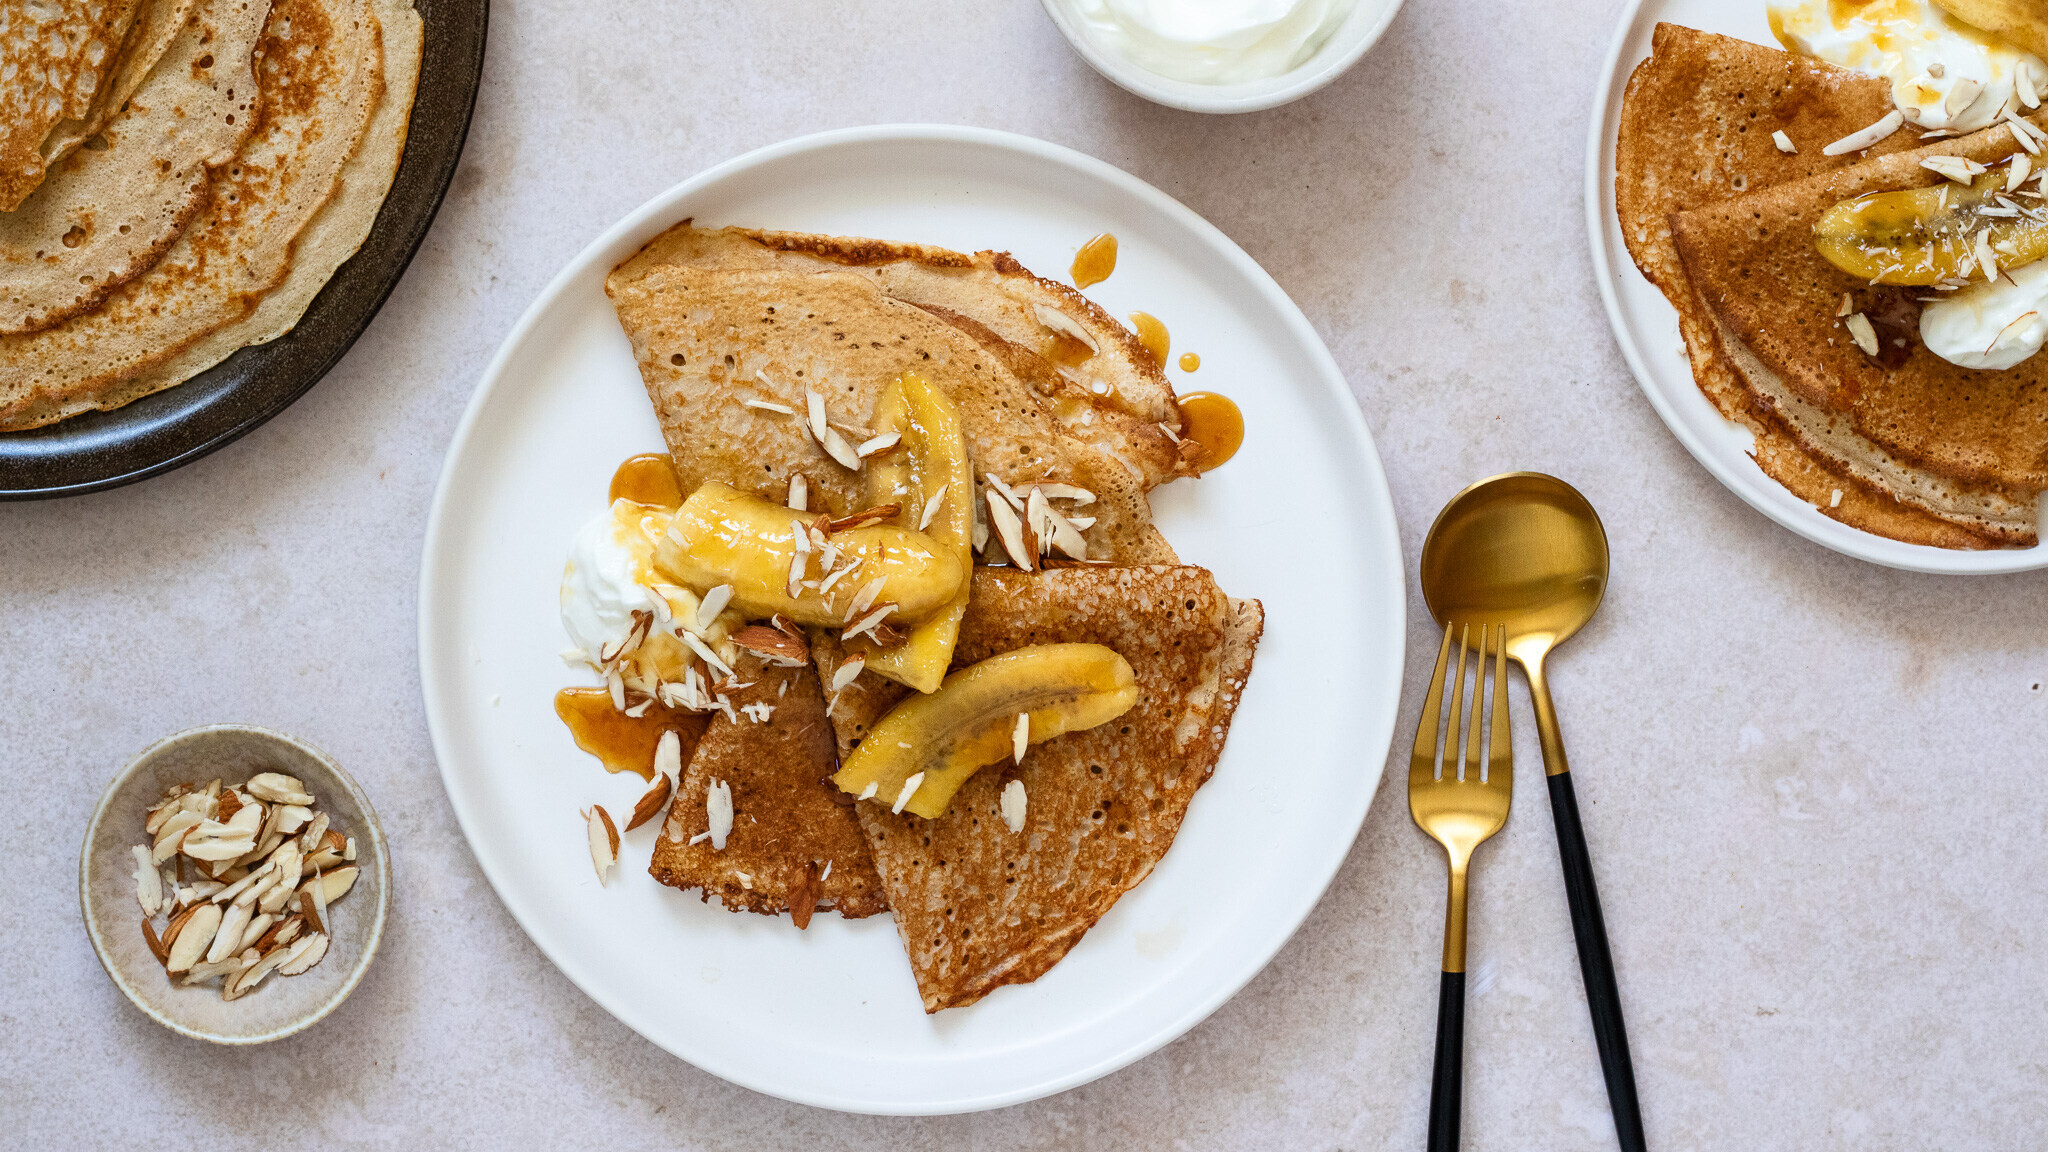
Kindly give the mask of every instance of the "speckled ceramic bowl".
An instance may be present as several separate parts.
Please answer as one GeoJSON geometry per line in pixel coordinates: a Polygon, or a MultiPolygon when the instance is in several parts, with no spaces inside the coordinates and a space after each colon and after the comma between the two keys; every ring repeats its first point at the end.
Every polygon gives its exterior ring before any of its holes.
{"type": "Polygon", "coordinates": [[[332,1012],[358,984],[377,952],[389,904],[389,857],[383,833],[369,801],[353,780],[326,754],[285,734],[247,725],[220,724],[179,732],[147,748],[109,783],[85,835],[80,865],[80,899],[85,928],[109,977],[136,1006],[165,1027],[194,1038],[227,1045],[261,1044],[300,1032],[332,1012]],[[273,976],[233,1003],[222,1001],[217,982],[187,986],[170,980],[143,938],[135,889],[133,847],[148,841],[142,829],[146,813],[170,785],[182,782],[201,784],[217,776],[232,786],[261,771],[279,771],[301,779],[339,830],[356,838],[360,874],[351,892],[335,904],[328,923],[332,936],[327,956],[310,971],[288,978],[273,976]]]}

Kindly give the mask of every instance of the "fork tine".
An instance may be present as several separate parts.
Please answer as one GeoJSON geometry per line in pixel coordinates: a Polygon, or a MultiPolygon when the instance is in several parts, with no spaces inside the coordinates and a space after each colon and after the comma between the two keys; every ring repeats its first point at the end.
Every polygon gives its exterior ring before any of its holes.
{"type": "Polygon", "coordinates": [[[1460,629],[1456,664],[1452,666],[1450,680],[1450,702],[1446,713],[1447,719],[1441,778],[1457,779],[1460,729],[1463,718],[1463,696],[1465,660],[1470,636],[1470,629],[1468,624],[1460,629]]]}
{"type": "Polygon", "coordinates": [[[1418,727],[1411,759],[1411,779],[1415,773],[1427,771],[1434,779],[1441,705],[1452,628],[1447,623],[1418,727]]]}
{"type": "Polygon", "coordinates": [[[1506,624],[1502,624],[1500,630],[1493,684],[1493,697],[1490,711],[1492,728],[1488,751],[1488,783],[1504,777],[1511,780],[1512,760],[1509,713],[1505,700],[1508,681],[1505,663],[1506,624]]]}
{"type": "Polygon", "coordinates": [[[1482,711],[1485,698],[1487,671],[1487,641],[1491,626],[1482,625],[1476,650],[1470,713],[1467,730],[1462,779],[1474,783],[1481,782],[1482,711]]]}

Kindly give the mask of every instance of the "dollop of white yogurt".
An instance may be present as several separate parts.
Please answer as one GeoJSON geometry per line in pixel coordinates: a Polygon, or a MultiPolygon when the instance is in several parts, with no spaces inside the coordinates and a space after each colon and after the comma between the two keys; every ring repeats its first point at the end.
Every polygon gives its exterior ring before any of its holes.
{"type": "Polygon", "coordinates": [[[1959,22],[1929,0],[1802,0],[1766,5],[1772,31],[1788,51],[1890,79],[1894,102],[1906,121],[1926,130],[1946,129],[1959,133],[1975,132],[1996,122],[2007,107],[2024,114],[2038,105],[2040,91],[2048,86],[2048,64],[1988,32],[1959,22]]]}
{"type": "Polygon", "coordinates": [[[667,527],[668,514],[621,498],[585,525],[574,540],[559,589],[562,623],[572,641],[594,664],[605,649],[615,649],[626,638],[632,626],[632,612],[649,608],[648,590],[654,580],[653,558],[657,540],[667,527]]]}
{"type": "Polygon", "coordinates": [[[1232,84],[1281,75],[1303,63],[1327,40],[1355,4],[1355,0],[1063,0],[1086,36],[1103,50],[1119,55],[1160,76],[1196,83],[1232,84]]]}
{"type": "Polygon", "coordinates": [[[2048,261],[2040,261],[2003,271],[1995,280],[1974,283],[1922,308],[1920,336],[1930,351],[1953,364],[1970,369],[1997,370],[2009,369],[2039,352],[2048,340],[2048,261]]]}

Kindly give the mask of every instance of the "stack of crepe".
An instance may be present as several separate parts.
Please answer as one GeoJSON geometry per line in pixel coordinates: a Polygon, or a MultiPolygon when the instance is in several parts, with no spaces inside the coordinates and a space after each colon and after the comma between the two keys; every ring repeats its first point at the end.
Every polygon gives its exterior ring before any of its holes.
{"type": "Polygon", "coordinates": [[[362,244],[390,187],[403,147],[419,70],[422,25],[409,0],[65,0],[47,5],[0,4],[0,251],[0,432],[29,429],[94,409],[110,409],[183,382],[247,345],[267,342],[289,331],[334,272],[362,244]]]}
{"type": "Polygon", "coordinates": [[[1137,338],[1078,292],[1032,275],[1007,256],[786,233],[697,229],[686,220],[617,268],[607,282],[686,492],[712,479],[779,502],[797,473],[808,477],[810,506],[840,517],[859,510],[858,480],[774,406],[803,413],[812,388],[822,392],[835,419],[865,420],[885,386],[905,372],[925,377],[958,407],[974,474],[1019,490],[1046,481],[1092,492],[1085,561],[1022,571],[996,542],[980,551],[952,668],[1040,642],[1108,645],[1131,663],[1140,700],[1116,721],[1035,745],[1021,762],[986,768],[970,779],[944,815],[932,821],[842,793],[827,779],[881,716],[912,690],[868,672],[827,693],[844,655],[834,632],[811,632],[813,667],[779,668],[746,659],[734,679],[746,685],[695,741],[649,869],[663,883],[717,897],[730,909],[808,919],[820,907],[854,918],[892,910],[927,1012],[973,1003],[999,985],[1032,981],[1058,961],[1124,892],[1143,880],[1171,844],[1196,790],[1214,770],[1264,623],[1259,603],[1228,598],[1205,569],[1182,565],[1151,521],[1147,490],[1193,469],[1172,387],[1137,338]],[[729,787],[734,817],[726,843],[708,844],[707,794],[716,780],[729,787]],[[999,797],[1017,779],[1030,799],[1020,831],[1008,828],[999,797]],[[745,704],[773,704],[768,722],[750,719],[745,704]]]}
{"type": "Polygon", "coordinates": [[[2048,485],[2048,360],[2036,356],[2007,371],[1969,371],[1934,356],[1918,338],[1919,290],[1873,286],[1828,264],[1813,245],[1812,226],[1830,207],[1865,193],[1929,186],[1944,178],[1919,164],[1933,155],[1959,155],[1988,164],[2023,151],[2005,124],[1961,138],[1922,138],[1908,126],[1861,152],[1826,156],[1824,148],[1891,113],[1890,82],[1774,49],[1672,25],[1657,26],[1651,55],[1633,73],[1625,94],[1617,144],[1616,199],[1624,236],[1637,265],[1674,305],[1696,381],[1724,416],[1753,430],[1761,469],[1828,516],[1868,532],[1911,543],[1953,548],[2033,546],[2039,495],[2048,485]],[[1841,324],[1843,296],[1876,324],[1882,341],[1878,357],[1861,352],[1841,324]],[[1773,133],[1783,131],[1797,152],[1781,151],[1773,133]]]}

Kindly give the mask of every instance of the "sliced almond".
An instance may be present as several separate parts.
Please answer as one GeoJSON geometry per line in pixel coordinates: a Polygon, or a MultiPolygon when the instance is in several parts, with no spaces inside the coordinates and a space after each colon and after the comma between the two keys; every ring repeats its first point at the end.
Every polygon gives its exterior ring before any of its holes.
{"type": "Polygon", "coordinates": [[[1029,744],[1030,716],[1028,712],[1021,712],[1017,715],[1013,728],[1012,738],[1013,752],[1013,762],[1020,766],[1029,744]]]}
{"type": "Polygon", "coordinates": [[[706,806],[709,838],[714,850],[722,851],[733,828],[734,812],[729,785],[724,780],[714,779],[706,789],[706,806]]]}
{"type": "Polygon", "coordinates": [[[286,835],[292,835],[298,833],[309,824],[313,817],[313,811],[309,807],[297,805],[282,805],[278,812],[277,829],[286,835]]]}
{"type": "Polygon", "coordinates": [[[1888,137],[1899,129],[1904,123],[1904,116],[1899,110],[1893,109],[1873,124],[1838,140],[1822,148],[1825,156],[1836,156],[1866,149],[1888,137]]]}
{"type": "Polygon", "coordinates": [[[918,531],[924,531],[928,529],[942,506],[948,488],[947,484],[942,483],[927,500],[921,513],[918,526],[918,531]]]}
{"type": "Polygon", "coordinates": [[[841,691],[855,680],[863,669],[865,664],[865,655],[855,654],[842,662],[832,675],[830,683],[830,691],[836,694],[841,691]]]}
{"type": "Polygon", "coordinates": [[[828,427],[820,440],[821,445],[834,460],[850,470],[859,471],[862,465],[862,459],[853,447],[837,429],[828,427]]]}
{"type": "Polygon", "coordinates": [[[804,871],[787,899],[792,921],[799,930],[807,929],[821,894],[821,877],[815,860],[805,863],[804,871]]]}
{"type": "MultiPolygon", "coordinates": [[[[358,866],[348,865],[324,872],[315,878],[318,882],[316,901],[322,910],[340,899],[351,890],[359,875],[358,866]]],[[[616,858],[616,831],[611,835],[614,848],[614,858],[616,858]]],[[[607,814],[604,818],[606,825],[611,823],[607,814]]]]}
{"type": "Polygon", "coordinates": [[[173,814],[158,827],[155,834],[153,857],[155,863],[162,863],[177,854],[184,834],[201,824],[206,818],[198,812],[181,810],[173,814]]]}
{"type": "Polygon", "coordinates": [[[872,632],[891,614],[897,610],[897,605],[893,603],[884,603],[876,607],[842,633],[842,641],[849,640],[866,633],[872,632]]]}
{"type": "Polygon", "coordinates": [[[315,894],[306,888],[302,888],[299,893],[299,904],[301,912],[316,933],[325,933],[324,914],[317,904],[315,894]]]}
{"type": "Polygon", "coordinates": [[[1033,304],[1033,315],[1043,327],[1070,337],[1085,345],[1092,354],[1099,352],[1099,344],[1088,331],[1061,311],[1043,304],[1033,304]]]}
{"type": "Polygon", "coordinates": [[[246,951],[254,947],[261,938],[278,919],[274,914],[259,913],[253,917],[242,931],[242,936],[237,951],[246,951]]]}
{"type": "Polygon", "coordinates": [[[618,862],[619,834],[608,813],[600,805],[594,805],[582,815],[586,818],[588,842],[592,861],[601,886],[605,883],[610,869],[618,862]]]}
{"type": "Polygon", "coordinates": [[[794,638],[774,628],[761,625],[749,625],[731,634],[730,640],[733,644],[758,654],[771,662],[785,666],[801,666],[809,662],[809,648],[800,638],[794,638]]]}
{"type": "Polygon", "coordinates": [[[1026,542],[1024,526],[1017,513],[1005,499],[992,498],[986,501],[990,522],[1014,566],[1026,571],[1036,570],[1037,560],[1035,552],[1026,542]]]}
{"type": "Polygon", "coordinates": [[[169,955],[166,967],[169,972],[175,974],[187,972],[199,961],[213,942],[222,923],[222,911],[219,905],[208,903],[197,905],[173,925],[177,930],[169,945],[169,955]]]}
{"type": "Polygon", "coordinates": [[[162,964],[168,964],[168,951],[156,932],[148,916],[143,916],[140,921],[145,940],[153,956],[162,964]]]}
{"type": "Polygon", "coordinates": [[[320,931],[299,940],[287,950],[284,960],[276,970],[280,976],[297,976],[317,965],[327,952],[330,938],[320,931]]]}
{"type": "Polygon", "coordinates": [[[223,986],[223,999],[229,1001],[235,1000],[251,991],[283,963],[288,953],[288,949],[278,948],[261,957],[253,964],[247,966],[226,981],[223,986]]]}
{"type": "Polygon", "coordinates": [[[204,959],[208,964],[217,964],[234,955],[243,934],[251,920],[252,910],[249,905],[235,904],[229,906],[224,913],[204,959]]]}
{"type": "Polygon", "coordinates": [[[276,947],[291,942],[303,928],[306,922],[302,916],[292,916],[273,924],[253,945],[258,951],[266,954],[276,947]]]}
{"type": "Polygon", "coordinates": [[[856,447],[856,454],[863,459],[871,458],[895,449],[900,445],[901,437],[900,432],[890,431],[867,439],[856,447]]]}
{"type": "Polygon", "coordinates": [[[826,527],[826,532],[837,533],[893,519],[901,513],[901,503],[890,502],[862,510],[845,517],[829,521],[826,527]]]}
{"type": "Polygon", "coordinates": [[[920,771],[907,778],[892,805],[891,814],[900,814],[920,786],[925,776],[924,772],[920,771]]]}
{"type": "Polygon", "coordinates": [[[310,806],[316,802],[299,779],[280,773],[261,773],[251,777],[244,787],[244,791],[262,800],[283,804],[310,806]]]}
{"type": "Polygon", "coordinates": [[[134,877],[138,902],[146,916],[154,916],[163,908],[164,896],[161,880],[148,846],[138,845],[132,849],[135,862],[134,877]]]}
{"type": "Polygon", "coordinates": [[[1037,485],[1048,498],[1070,500],[1077,506],[1083,506],[1093,503],[1096,498],[1092,491],[1075,485],[1053,482],[1048,482],[1037,485]]]}
{"type": "Polygon", "coordinates": [[[357,860],[357,844],[354,837],[347,837],[344,841],[342,852],[342,860],[352,863],[357,860]]]}
{"type": "Polygon", "coordinates": [[[1001,814],[1007,828],[1013,833],[1021,832],[1025,822],[1027,806],[1026,792],[1022,781],[1013,779],[1007,783],[1001,795],[1000,802],[1001,814]]]}
{"type": "Polygon", "coordinates": [[[632,831],[653,818],[665,808],[672,790],[672,780],[667,774],[657,771],[651,785],[636,803],[624,831],[632,831]]]}
{"type": "Polygon", "coordinates": [[[789,484],[786,502],[791,509],[798,511],[808,511],[809,481],[802,472],[792,474],[789,484]]]}

